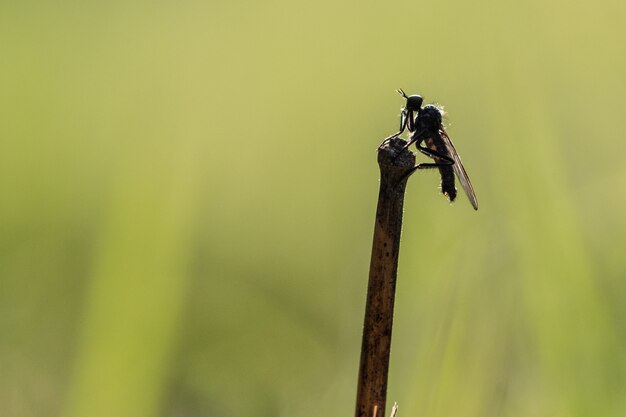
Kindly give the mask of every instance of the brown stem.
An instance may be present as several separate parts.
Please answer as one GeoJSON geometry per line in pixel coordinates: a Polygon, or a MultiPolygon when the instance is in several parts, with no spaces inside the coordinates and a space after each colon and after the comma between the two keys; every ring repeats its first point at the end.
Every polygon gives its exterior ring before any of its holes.
{"type": "Polygon", "coordinates": [[[378,150],[378,160],[381,176],[369,276],[357,392],[356,417],[383,417],[385,413],[386,396],[393,318],[393,314],[404,197],[406,182],[415,163],[414,153],[406,150],[400,153],[406,142],[399,138],[392,138],[378,150]]]}

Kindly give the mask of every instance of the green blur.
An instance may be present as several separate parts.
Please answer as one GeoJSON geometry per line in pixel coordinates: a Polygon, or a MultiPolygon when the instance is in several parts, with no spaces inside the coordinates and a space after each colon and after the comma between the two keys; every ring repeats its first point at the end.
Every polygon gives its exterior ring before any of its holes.
{"type": "Polygon", "coordinates": [[[362,322],[378,183],[375,149],[383,138],[397,130],[402,99],[393,91],[398,88],[445,106],[447,126],[476,189],[481,209],[475,213],[462,192],[452,206],[439,193],[437,172],[419,172],[410,179],[405,204],[388,403],[399,402],[399,417],[489,416],[614,417],[626,415],[626,137],[623,125],[626,91],[626,9],[623,1],[577,2],[532,0],[524,2],[136,2],[2,2],[0,12],[0,417],[184,417],[349,416],[353,414],[362,322]]]}

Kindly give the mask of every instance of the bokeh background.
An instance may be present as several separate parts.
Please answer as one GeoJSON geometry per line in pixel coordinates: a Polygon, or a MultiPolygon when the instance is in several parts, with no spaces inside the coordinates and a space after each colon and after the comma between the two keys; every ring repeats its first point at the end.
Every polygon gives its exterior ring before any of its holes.
{"type": "Polygon", "coordinates": [[[375,147],[396,129],[402,100],[393,90],[400,88],[446,106],[447,126],[476,188],[481,210],[474,212],[462,192],[452,206],[439,193],[437,172],[420,172],[411,178],[406,196],[388,401],[400,403],[399,416],[626,416],[626,143],[624,129],[626,86],[626,4],[622,1],[573,2],[562,0],[413,2],[275,1],[223,1],[1,2],[0,13],[0,415],[6,417],[344,416],[353,414],[361,329],[378,183],[375,147]]]}

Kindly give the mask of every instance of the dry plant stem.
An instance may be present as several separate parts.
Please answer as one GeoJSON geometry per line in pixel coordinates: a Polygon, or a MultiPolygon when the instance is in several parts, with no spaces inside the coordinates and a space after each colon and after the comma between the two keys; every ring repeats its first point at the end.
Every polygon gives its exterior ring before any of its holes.
{"type": "Polygon", "coordinates": [[[378,150],[378,161],[381,174],[380,187],[370,267],[357,391],[356,417],[383,417],[385,413],[386,396],[393,318],[393,314],[403,208],[404,195],[409,174],[415,164],[415,155],[407,150],[398,155],[406,142],[399,138],[393,138],[378,150]]]}

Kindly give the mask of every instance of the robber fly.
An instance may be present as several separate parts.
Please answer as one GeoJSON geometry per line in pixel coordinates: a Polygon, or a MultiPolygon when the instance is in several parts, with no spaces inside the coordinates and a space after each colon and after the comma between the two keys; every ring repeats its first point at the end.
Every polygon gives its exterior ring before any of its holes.
{"type": "Polygon", "coordinates": [[[460,158],[442,123],[442,111],[434,105],[427,105],[422,108],[423,98],[418,95],[407,96],[403,90],[400,89],[396,91],[406,99],[406,103],[401,112],[400,129],[398,133],[394,134],[390,138],[397,137],[407,129],[410,134],[408,143],[403,147],[402,152],[414,143],[420,152],[433,159],[435,163],[422,163],[413,168],[412,172],[418,169],[438,168],[441,176],[441,192],[448,197],[451,202],[456,199],[456,192],[454,174],[458,177],[460,183],[474,209],[478,211],[478,202],[469,178],[463,166],[460,158]]]}

